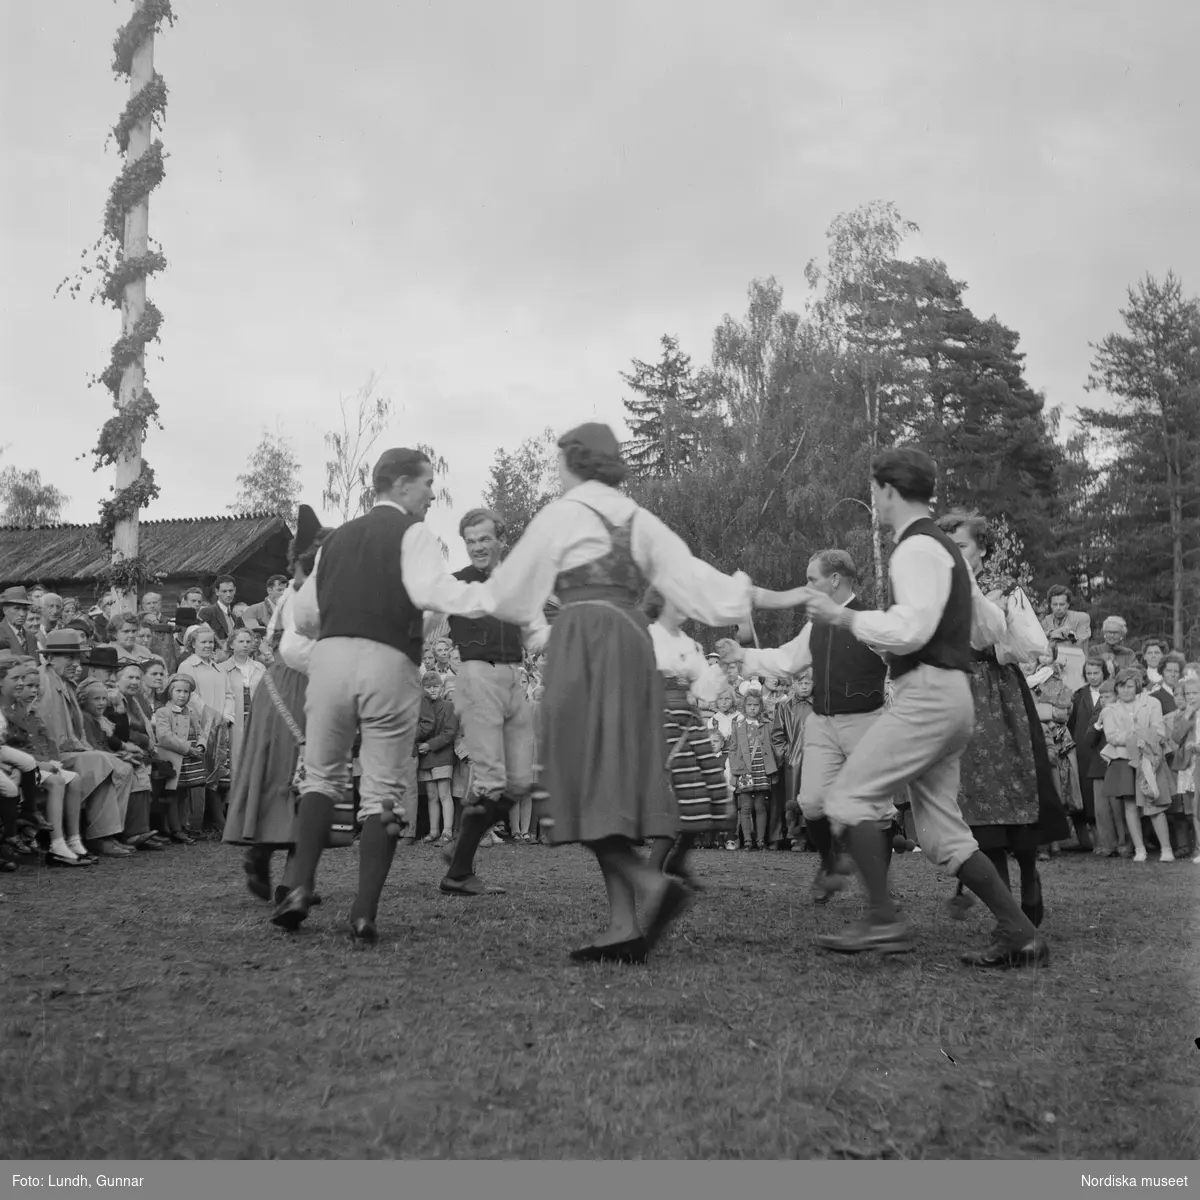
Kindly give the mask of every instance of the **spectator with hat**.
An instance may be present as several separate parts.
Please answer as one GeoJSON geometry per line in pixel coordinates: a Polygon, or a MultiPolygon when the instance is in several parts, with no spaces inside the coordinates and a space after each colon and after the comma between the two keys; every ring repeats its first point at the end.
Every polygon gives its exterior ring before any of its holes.
{"type": "Polygon", "coordinates": [[[25,629],[27,617],[32,604],[28,597],[24,587],[17,586],[8,588],[0,594],[0,651],[7,649],[16,654],[37,656],[38,646],[36,636],[30,636],[25,629]]]}
{"type": "Polygon", "coordinates": [[[40,686],[34,711],[44,729],[47,755],[79,775],[86,822],[86,836],[97,853],[110,857],[120,857],[133,853],[117,841],[123,830],[134,779],[133,769],[112,754],[93,750],[86,740],[83,714],[75,692],[75,682],[79,674],[83,640],[77,630],[52,630],[47,636],[40,676],[40,686]]]}

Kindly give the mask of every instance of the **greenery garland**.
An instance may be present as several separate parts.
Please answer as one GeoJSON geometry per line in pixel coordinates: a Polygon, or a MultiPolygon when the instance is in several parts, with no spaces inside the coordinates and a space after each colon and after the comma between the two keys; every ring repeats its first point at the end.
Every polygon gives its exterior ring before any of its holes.
{"type": "MultiPolygon", "coordinates": [[[[156,139],[138,159],[125,163],[110,189],[104,211],[102,236],[82,257],[95,254],[92,266],[83,265],[78,276],[62,282],[73,298],[82,290],[82,276],[98,273],[100,278],[92,297],[121,310],[127,287],[165,269],[167,259],[157,247],[137,256],[124,256],[124,239],[127,216],[160,185],[165,174],[165,155],[161,141],[156,139]]],[[[115,414],[104,423],[93,451],[94,470],[112,466],[139,446],[152,422],[160,427],[157,402],[146,386],[123,409],[120,404],[121,381],[127,368],[143,358],[147,345],[157,340],[163,319],[161,311],[147,299],[144,312],[135,326],[115,341],[107,368],[90,382],[102,384],[112,395],[115,414]]],[[[117,78],[130,78],[135,53],[166,24],[175,24],[170,0],[145,0],[115,35],[112,69],[117,78]]],[[[101,503],[98,537],[111,550],[117,524],[134,516],[160,495],[153,468],[143,459],[138,479],[101,503]]],[[[122,154],[127,154],[132,130],[142,121],[163,122],[169,90],[158,72],[128,101],[111,133],[122,154]]],[[[107,584],[122,591],[141,590],[158,577],[144,559],[118,557],[103,574],[107,584]]]]}

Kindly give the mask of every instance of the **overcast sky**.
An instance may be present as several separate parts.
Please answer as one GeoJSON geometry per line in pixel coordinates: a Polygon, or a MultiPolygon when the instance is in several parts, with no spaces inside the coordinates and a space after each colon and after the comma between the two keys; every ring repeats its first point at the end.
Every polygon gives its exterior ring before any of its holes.
{"type": "MultiPolygon", "coordinates": [[[[1200,9],[1195,0],[816,4],[671,2],[406,4],[175,0],[179,21],[156,41],[156,64],[169,84],[167,179],[151,200],[151,230],[170,262],[150,291],[167,318],[149,378],[166,426],[146,446],[164,492],[145,518],[222,513],[237,491],[235,478],[264,427],[283,426],[304,464],[305,498],[319,508],[325,433],[338,404],[376,370],[399,411],[386,443],[430,442],[450,462],[449,484],[459,511],[477,502],[493,452],[545,427],[622,418],[620,372],[670,331],[702,363],[723,313],[742,314],[749,280],[774,273],[795,309],[807,298],[802,271],[835,214],[875,198],[892,200],[923,229],[908,251],[944,259],[979,315],[994,314],[1021,334],[1029,381],[1069,412],[1083,397],[1092,342],[1117,327],[1126,287],[1144,273],[1174,271],[1200,292],[1200,89],[1195,81],[1200,9]]],[[[90,522],[111,480],[81,460],[107,414],[108,394],[85,384],[104,365],[120,319],[113,310],[52,295],[99,233],[106,192],[121,163],[105,136],[127,98],[109,70],[112,36],[132,5],[70,0],[51,5],[15,0],[3,6],[4,173],[0,271],[0,462],[36,468],[71,496],[66,519],[90,522]]],[[[451,515],[431,515],[431,524],[454,542],[451,515]]]]}

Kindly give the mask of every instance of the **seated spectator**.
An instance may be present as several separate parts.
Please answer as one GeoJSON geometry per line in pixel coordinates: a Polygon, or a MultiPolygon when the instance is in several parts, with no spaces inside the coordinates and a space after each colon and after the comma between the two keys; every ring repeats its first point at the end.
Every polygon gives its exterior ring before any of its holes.
{"type": "Polygon", "coordinates": [[[1103,644],[1096,648],[1099,657],[1103,658],[1108,666],[1110,676],[1114,677],[1123,670],[1137,667],[1137,655],[1133,650],[1124,644],[1128,631],[1127,624],[1121,616],[1111,615],[1104,620],[1102,627],[1103,644]]]}
{"type": "MultiPolygon", "coordinates": [[[[110,704],[109,688],[90,678],[78,687],[77,696],[84,720],[84,737],[93,749],[110,753],[118,758],[132,770],[132,778],[123,829],[119,839],[124,846],[137,850],[153,840],[149,822],[150,808],[150,788],[148,772],[149,755],[129,739],[130,726],[124,704],[119,715],[110,704]],[[115,724],[118,716],[122,719],[121,729],[115,724]]],[[[162,849],[155,842],[146,849],[162,849]]]]}
{"type": "Polygon", "coordinates": [[[1042,620],[1042,626],[1049,642],[1062,641],[1079,647],[1086,655],[1091,637],[1090,620],[1086,613],[1072,610],[1073,598],[1069,590],[1060,584],[1050,588],[1048,594],[1049,612],[1042,620]]]}
{"type": "Polygon", "coordinates": [[[76,630],[56,630],[49,633],[44,651],[35,711],[46,740],[41,751],[34,749],[35,756],[54,759],[79,775],[86,823],[85,836],[94,851],[109,858],[125,856],[133,852],[119,843],[135,775],[127,763],[109,753],[94,750],[85,737],[83,714],[74,690],[74,682],[79,673],[82,639],[76,630]]]}
{"type": "Polygon", "coordinates": [[[76,683],[77,688],[87,681],[96,681],[110,689],[115,688],[115,680],[120,661],[117,649],[111,646],[99,646],[82,652],[79,665],[83,668],[76,683]]]}
{"type": "Polygon", "coordinates": [[[154,655],[153,642],[155,629],[153,619],[142,614],[138,619],[138,624],[134,639],[135,646],[145,651],[145,656],[138,656],[141,662],[154,655]]]}
{"type": "MultiPolygon", "coordinates": [[[[29,728],[37,729],[38,721],[27,713],[26,706],[37,694],[37,664],[27,657],[0,653],[0,759],[18,770],[31,792],[41,791],[50,837],[47,865],[69,867],[91,865],[99,860],[88,852],[81,839],[81,793],[79,776],[45,753],[46,739],[30,735],[29,728]]],[[[0,843],[0,870],[14,870],[20,847],[18,837],[19,798],[22,789],[18,787],[4,793],[0,801],[0,823],[3,827],[3,837],[0,843]]]]}

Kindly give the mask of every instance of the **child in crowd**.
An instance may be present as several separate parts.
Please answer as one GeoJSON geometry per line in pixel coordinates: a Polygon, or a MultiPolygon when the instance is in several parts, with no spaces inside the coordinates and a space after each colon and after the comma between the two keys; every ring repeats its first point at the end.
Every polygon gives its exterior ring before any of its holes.
{"type": "Polygon", "coordinates": [[[443,678],[436,672],[428,672],[422,680],[423,696],[417,734],[418,780],[426,785],[429,825],[429,833],[424,840],[428,843],[448,844],[452,839],[454,808],[452,790],[454,745],[459,723],[453,708],[443,697],[443,678]]]}
{"type": "MultiPolygon", "coordinates": [[[[726,742],[719,729],[710,724],[709,735],[714,754],[721,764],[726,780],[726,786],[731,789],[730,775],[726,742]]],[[[696,844],[697,848],[708,849],[721,849],[726,843],[726,834],[716,830],[699,833],[696,844]]],[[[732,843],[736,849],[736,841],[732,843]]]]}
{"type": "Polygon", "coordinates": [[[1118,672],[1115,681],[1115,702],[1104,696],[1096,725],[1105,735],[1105,744],[1100,753],[1108,764],[1104,784],[1106,794],[1124,800],[1126,823],[1135,848],[1134,862],[1146,862],[1147,858],[1141,827],[1141,813],[1147,813],[1160,844],[1160,862],[1173,862],[1165,812],[1170,804],[1171,787],[1164,760],[1167,739],[1161,707],[1155,699],[1142,694],[1142,674],[1137,668],[1126,668],[1118,672]]]}
{"type": "Polygon", "coordinates": [[[763,716],[761,690],[751,688],[744,696],[744,715],[733,728],[729,757],[729,767],[734,778],[742,849],[768,849],[768,803],[771,786],[778,769],[769,736],[769,726],[763,716]]]}
{"type": "Polygon", "coordinates": [[[159,756],[172,765],[172,773],[164,786],[164,805],[167,831],[171,841],[182,844],[194,844],[194,840],[183,831],[182,815],[198,803],[202,810],[206,776],[204,743],[201,739],[200,718],[190,703],[196,686],[190,676],[178,674],[169,677],[167,688],[167,702],[154,713],[154,734],[159,756]]]}

